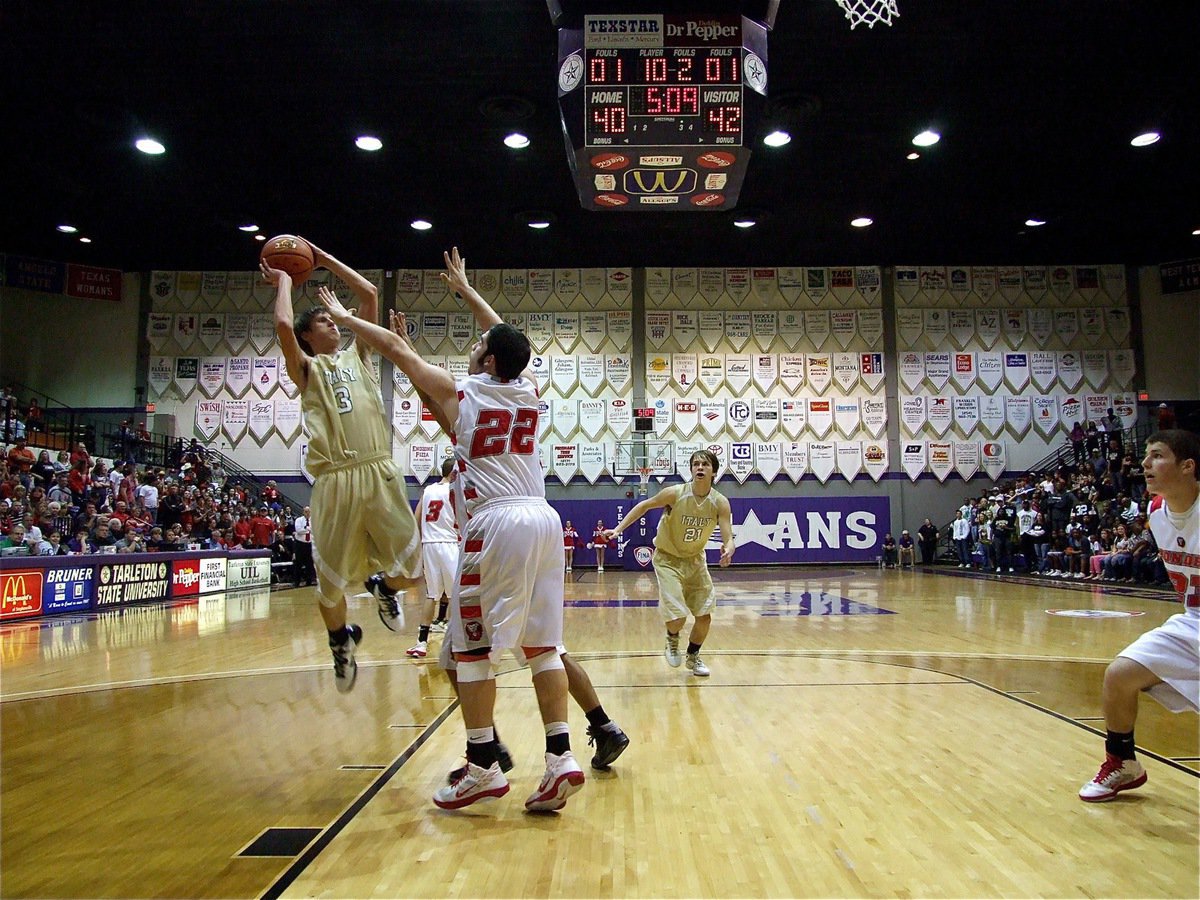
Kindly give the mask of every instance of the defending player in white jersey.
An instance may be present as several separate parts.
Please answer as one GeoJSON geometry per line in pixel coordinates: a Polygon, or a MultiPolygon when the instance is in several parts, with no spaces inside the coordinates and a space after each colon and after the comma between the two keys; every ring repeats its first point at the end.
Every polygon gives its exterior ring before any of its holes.
{"type": "Polygon", "coordinates": [[[1097,775],[1080,789],[1079,798],[1092,803],[1114,799],[1119,792],[1141,787],[1148,777],[1135,755],[1134,729],[1140,693],[1144,691],[1173,712],[1200,711],[1200,480],[1200,437],[1189,431],[1174,429],[1153,433],[1147,440],[1144,464],[1148,490],[1155,495],[1150,507],[1150,526],[1159,547],[1159,554],[1185,609],[1125,648],[1107,668],[1102,691],[1106,730],[1106,758],[1097,775]]]}
{"type": "Polygon", "coordinates": [[[466,299],[483,334],[470,351],[467,377],[457,384],[447,371],[423,361],[398,335],[353,317],[329,291],[319,295],[334,319],[393,361],[429,399],[441,421],[452,424],[458,468],[454,482],[466,521],[459,579],[452,602],[449,636],[458,665],[459,692],[468,739],[466,773],[434,794],[435,805],[455,809],[508,792],[509,786],[498,764],[492,713],[496,695],[494,665],[507,650],[529,665],[546,735],[546,771],[538,788],[525,802],[529,810],[557,810],[584,784],[584,773],[571,752],[567,719],[567,676],[557,648],[562,642],[564,556],[561,518],[547,503],[537,441],[538,405],[536,381],[528,367],[532,349],[525,335],[503,321],[467,281],[465,262],[456,249],[445,255],[448,288],[466,299]]]}
{"type": "Polygon", "coordinates": [[[406,655],[416,660],[427,657],[429,633],[434,626],[435,603],[441,602],[443,611],[451,594],[458,567],[459,537],[450,496],[450,485],[455,461],[447,458],[441,465],[441,479],[424,490],[416,511],[416,518],[421,537],[423,565],[426,585],[426,596],[419,625],[417,644],[407,650],[406,655]]]}

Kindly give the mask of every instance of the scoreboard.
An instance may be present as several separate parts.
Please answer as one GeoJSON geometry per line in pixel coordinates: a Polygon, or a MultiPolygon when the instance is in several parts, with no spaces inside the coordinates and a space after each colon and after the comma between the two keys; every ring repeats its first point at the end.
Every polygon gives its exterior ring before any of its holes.
{"type": "Polygon", "coordinates": [[[560,28],[558,90],[564,131],[570,146],[572,170],[583,207],[599,210],[727,209],[735,205],[750,155],[754,123],[766,100],[766,27],[741,15],[585,15],[582,29],[560,28]]]}

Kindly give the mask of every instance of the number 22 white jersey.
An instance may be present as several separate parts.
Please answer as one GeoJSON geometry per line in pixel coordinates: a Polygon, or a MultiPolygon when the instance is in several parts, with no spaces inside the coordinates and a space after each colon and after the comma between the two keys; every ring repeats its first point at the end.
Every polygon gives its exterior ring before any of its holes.
{"type": "Polygon", "coordinates": [[[1195,616],[1200,615],[1200,496],[1182,517],[1169,512],[1161,496],[1156,496],[1150,504],[1149,523],[1159,548],[1159,555],[1167,570],[1172,583],[1184,604],[1186,613],[1195,616]]]}
{"type": "Polygon", "coordinates": [[[455,454],[460,469],[454,484],[461,487],[467,514],[478,504],[501,498],[545,498],[545,486],[537,436],[539,412],[537,386],[526,378],[519,378],[506,382],[487,374],[475,374],[460,380],[457,384],[459,410],[455,428],[455,454]]]}

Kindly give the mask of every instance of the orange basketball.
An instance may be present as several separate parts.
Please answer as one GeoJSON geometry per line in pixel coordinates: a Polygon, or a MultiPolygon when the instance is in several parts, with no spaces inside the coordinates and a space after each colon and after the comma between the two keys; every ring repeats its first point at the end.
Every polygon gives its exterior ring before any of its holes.
{"type": "Polygon", "coordinates": [[[315,262],[312,247],[302,238],[292,235],[279,235],[266,241],[259,257],[271,267],[287,272],[297,284],[306,280],[313,270],[315,262]]]}

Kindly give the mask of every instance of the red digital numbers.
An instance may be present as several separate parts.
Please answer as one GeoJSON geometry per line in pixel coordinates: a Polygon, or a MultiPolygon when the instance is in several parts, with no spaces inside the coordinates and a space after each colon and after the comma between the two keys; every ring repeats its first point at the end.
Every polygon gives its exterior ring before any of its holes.
{"type": "Polygon", "coordinates": [[[721,135],[738,135],[741,131],[741,106],[716,106],[706,109],[704,128],[706,132],[721,135]]]}
{"type": "Polygon", "coordinates": [[[619,56],[615,57],[592,57],[588,62],[588,84],[621,84],[623,79],[623,60],[619,56]]]}
{"type": "Polygon", "coordinates": [[[634,115],[687,115],[691,116],[699,114],[699,88],[695,86],[675,86],[661,87],[650,86],[643,88],[631,88],[631,99],[630,112],[634,115]]]}
{"type": "Polygon", "coordinates": [[[479,413],[470,448],[470,456],[475,459],[509,453],[516,455],[529,455],[534,452],[538,417],[537,409],[519,408],[515,414],[503,409],[484,409],[479,413]]]}
{"type": "Polygon", "coordinates": [[[592,133],[602,135],[621,135],[626,133],[627,127],[627,113],[625,107],[613,105],[596,106],[591,109],[591,117],[592,133]]]}

